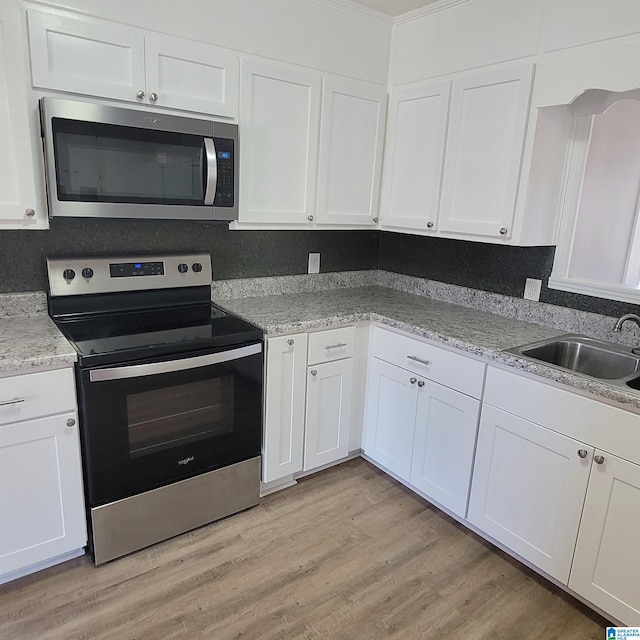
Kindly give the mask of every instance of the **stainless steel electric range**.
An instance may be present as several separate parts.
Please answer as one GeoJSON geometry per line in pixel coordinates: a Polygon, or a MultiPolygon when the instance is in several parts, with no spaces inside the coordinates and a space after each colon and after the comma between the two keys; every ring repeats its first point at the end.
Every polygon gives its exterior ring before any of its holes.
{"type": "Polygon", "coordinates": [[[76,375],[89,532],[89,547],[96,565],[258,504],[262,421],[263,354],[261,330],[210,303],[211,267],[209,254],[81,258],[52,258],[47,261],[49,284],[49,314],[78,353],[76,375]]]}

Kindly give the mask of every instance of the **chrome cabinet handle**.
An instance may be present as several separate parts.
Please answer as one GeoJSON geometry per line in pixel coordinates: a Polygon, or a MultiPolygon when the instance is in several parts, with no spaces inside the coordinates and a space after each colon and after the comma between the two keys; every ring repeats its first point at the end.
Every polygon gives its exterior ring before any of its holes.
{"type": "Polygon", "coordinates": [[[26,216],[31,218],[35,216],[35,210],[31,208],[27,208],[29,209],[26,209],[25,214],[26,216]]]}
{"type": "Polygon", "coordinates": [[[143,90],[139,90],[136,94],[136,98],[140,100],[143,100],[145,96],[145,92],[143,90]]]}
{"type": "Polygon", "coordinates": [[[76,422],[75,419],[71,418],[69,418],[68,420],[67,418],[66,425],[67,427],[71,427],[75,426],[76,422]]]}
{"type": "Polygon", "coordinates": [[[502,227],[499,232],[501,236],[502,235],[506,235],[508,231],[508,229],[504,227],[502,227]]]}
{"type": "Polygon", "coordinates": [[[14,398],[10,400],[0,401],[0,406],[11,405],[21,403],[25,401],[24,398],[14,398]]]}
{"type": "Polygon", "coordinates": [[[413,377],[409,379],[411,384],[415,384],[417,381],[417,379],[413,377]]]}
{"type": "Polygon", "coordinates": [[[149,97],[150,101],[155,103],[158,99],[158,94],[154,92],[152,92],[149,97]]]}
{"type": "Polygon", "coordinates": [[[409,355],[407,355],[407,359],[426,365],[430,365],[431,363],[430,361],[421,359],[415,356],[409,355]]]}
{"type": "Polygon", "coordinates": [[[348,346],[347,343],[340,343],[340,342],[334,345],[327,345],[325,346],[325,350],[329,350],[333,349],[340,348],[348,346]]]}
{"type": "Polygon", "coordinates": [[[425,382],[421,380],[419,381],[418,382],[418,387],[422,388],[423,386],[424,388],[425,382]]]}
{"type": "Polygon", "coordinates": [[[378,223],[379,219],[378,217],[375,217],[372,219],[373,223],[378,223]]]}
{"type": "Polygon", "coordinates": [[[594,455],[594,462],[599,465],[601,465],[603,464],[605,460],[604,456],[600,455],[596,455],[595,457],[594,455]]]}
{"type": "Polygon", "coordinates": [[[311,370],[310,372],[312,376],[317,376],[317,370],[311,370]]]}
{"type": "Polygon", "coordinates": [[[314,218],[313,215],[308,215],[307,218],[309,221],[313,221],[314,218]]]}
{"type": "Polygon", "coordinates": [[[588,453],[588,451],[584,449],[579,449],[577,452],[578,456],[582,459],[584,459],[587,457],[588,453]]]}
{"type": "Polygon", "coordinates": [[[289,346],[293,346],[295,341],[293,339],[289,339],[288,338],[287,343],[289,346]]]}
{"type": "Polygon", "coordinates": [[[434,225],[433,222],[429,221],[426,225],[429,229],[433,228],[434,225]]]}

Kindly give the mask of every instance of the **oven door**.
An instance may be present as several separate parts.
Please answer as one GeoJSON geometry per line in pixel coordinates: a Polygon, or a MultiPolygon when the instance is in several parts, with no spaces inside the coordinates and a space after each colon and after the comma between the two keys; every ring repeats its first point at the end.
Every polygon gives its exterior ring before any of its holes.
{"type": "Polygon", "coordinates": [[[262,426],[262,344],[258,343],[190,357],[80,370],[80,401],[87,496],[91,507],[98,506],[176,481],[260,455],[262,426]]]}

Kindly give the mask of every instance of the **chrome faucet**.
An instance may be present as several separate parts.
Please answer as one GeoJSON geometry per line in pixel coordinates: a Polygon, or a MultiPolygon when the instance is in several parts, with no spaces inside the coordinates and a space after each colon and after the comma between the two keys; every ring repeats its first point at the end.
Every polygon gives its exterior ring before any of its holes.
{"type": "Polygon", "coordinates": [[[640,317],[635,314],[630,313],[622,316],[617,320],[614,326],[613,331],[620,332],[624,323],[627,321],[632,321],[636,323],[640,328],[640,317]]]}

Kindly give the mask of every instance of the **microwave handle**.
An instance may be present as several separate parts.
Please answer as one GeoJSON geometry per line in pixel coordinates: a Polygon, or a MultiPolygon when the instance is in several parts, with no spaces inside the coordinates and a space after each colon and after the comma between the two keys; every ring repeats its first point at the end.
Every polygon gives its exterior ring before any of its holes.
{"type": "Polygon", "coordinates": [[[204,142],[207,166],[206,173],[206,187],[204,199],[204,204],[209,206],[213,204],[217,188],[218,175],[217,174],[217,156],[214,138],[204,138],[204,142]]]}
{"type": "Polygon", "coordinates": [[[93,382],[118,380],[180,371],[237,360],[249,356],[260,353],[263,349],[260,343],[217,353],[163,362],[92,370],[89,373],[90,381],[93,382]]]}

